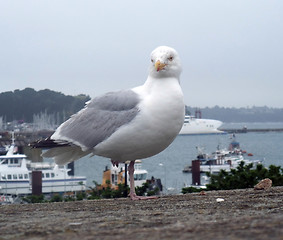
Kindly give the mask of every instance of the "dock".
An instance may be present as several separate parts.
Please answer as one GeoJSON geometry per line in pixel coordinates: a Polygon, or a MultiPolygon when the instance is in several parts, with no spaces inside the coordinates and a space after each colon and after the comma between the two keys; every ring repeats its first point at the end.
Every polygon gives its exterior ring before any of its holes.
{"type": "Polygon", "coordinates": [[[241,133],[258,132],[283,132],[283,128],[266,128],[252,129],[244,128],[238,129],[240,128],[234,129],[229,129],[231,128],[227,129],[223,128],[224,129],[220,128],[222,129],[218,129],[227,133],[241,133]]]}

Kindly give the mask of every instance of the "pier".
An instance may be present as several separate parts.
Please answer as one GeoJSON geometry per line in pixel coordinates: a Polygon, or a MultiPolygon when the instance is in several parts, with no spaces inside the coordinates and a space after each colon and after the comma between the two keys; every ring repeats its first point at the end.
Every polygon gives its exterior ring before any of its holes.
{"type": "Polygon", "coordinates": [[[283,132],[283,128],[266,128],[252,129],[244,128],[230,129],[220,128],[219,130],[229,133],[241,133],[258,132],[283,132]]]}

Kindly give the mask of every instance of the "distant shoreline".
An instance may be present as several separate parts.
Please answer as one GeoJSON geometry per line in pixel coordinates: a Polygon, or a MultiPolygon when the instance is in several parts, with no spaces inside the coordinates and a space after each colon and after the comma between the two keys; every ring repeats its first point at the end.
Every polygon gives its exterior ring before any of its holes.
{"type": "Polygon", "coordinates": [[[257,132],[283,132],[283,128],[261,128],[255,129],[241,128],[243,129],[238,128],[232,129],[234,128],[230,128],[224,129],[226,128],[220,128],[219,130],[229,133],[240,133],[257,132]]]}

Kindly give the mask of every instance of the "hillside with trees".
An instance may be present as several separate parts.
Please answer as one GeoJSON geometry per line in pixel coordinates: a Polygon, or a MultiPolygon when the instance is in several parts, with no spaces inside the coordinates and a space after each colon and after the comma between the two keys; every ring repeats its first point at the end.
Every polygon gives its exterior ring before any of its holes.
{"type": "Polygon", "coordinates": [[[16,120],[26,122],[33,122],[35,116],[42,114],[49,115],[51,114],[56,115],[56,118],[60,123],[72,114],[76,112],[84,106],[86,101],[87,101],[91,98],[85,95],[71,96],[67,96],[59,92],[52,91],[47,89],[43,90],[37,91],[31,88],[27,88],[23,90],[18,90],[0,93],[0,116],[4,121],[9,122],[16,120]]]}
{"type": "MultiPolygon", "coordinates": [[[[0,93],[0,122],[8,122],[17,121],[29,123],[37,123],[45,121],[52,125],[57,125],[65,121],[68,117],[84,107],[85,103],[90,100],[89,96],[83,94],[76,96],[69,96],[62,93],[53,91],[48,89],[37,91],[31,88],[25,88],[27,89],[0,93]]],[[[216,119],[227,123],[232,122],[283,122],[283,109],[278,108],[260,107],[234,108],[221,107],[217,106],[210,108],[209,107],[203,108],[197,108],[188,106],[186,110],[192,114],[190,115],[195,115],[196,109],[200,111],[202,118],[216,119]]]]}

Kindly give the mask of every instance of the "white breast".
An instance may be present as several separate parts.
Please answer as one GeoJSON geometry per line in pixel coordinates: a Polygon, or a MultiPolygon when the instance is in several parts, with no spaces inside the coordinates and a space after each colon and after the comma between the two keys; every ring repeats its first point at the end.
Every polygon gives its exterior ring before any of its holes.
{"type": "Polygon", "coordinates": [[[111,158],[117,161],[122,161],[133,160],[150,157],[164,150],[175,138],[179,132],[183,124],[184,116],[184,108],[183,95],[177,79],[171,78],[164,78],[155,80],[148,79],[144,85],[133,89],[141,97],[141,101],[139,105],[140,112],[132,122],[120,128],[111,136],[106,140],[95,147],[94,152],[95,154],[111,158]]]}

